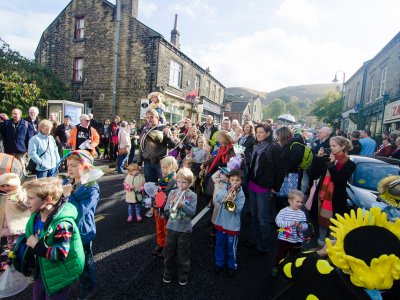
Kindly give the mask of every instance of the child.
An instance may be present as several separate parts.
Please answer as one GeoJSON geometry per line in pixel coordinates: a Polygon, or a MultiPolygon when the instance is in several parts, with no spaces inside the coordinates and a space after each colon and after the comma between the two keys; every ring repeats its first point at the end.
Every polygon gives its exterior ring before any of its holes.
{"type": "Polygon", "coordinates": [[[227,189],[223,189],[216,195],[216,201],[221,205],[218,212],[214,225],[217,230],[215,252],[215,272],[220,273],[227,261],[227,263],[229,276],[234,276],[237,267],[236,260],[238,237],[241,225],[241,212],[245,201],[245,197],[241,185],[243,181],[243,173],[239,170],[231,170],[228,175],[229,181],[229,186],[227,189]],[[232,211],[227,209],[229,200],[234,203],[235,207],[232,211]]]}
{"type": "Polygon", "coordinates": [[[153,92],[148,95],[148,100],[149,98],[151,102],[149,105],[149,109],[155,109],[157,112],[159,116],[160,123],[163,124],[166,122],[166,119],[164,114],[165,108],[166,110],[165,106],[162,101],[163,101],[163,94],[158,92],[153,92]]]}
{"type": "Polygon", "coordinates": [[[42,178],[29,181],[24,184],[27,194],[26,204],[29,208],[32,214],[26,226],[26,234],[27,240],[26,245],[32,248],[35,255],[35,267],[33,289],[33,299],[70,299],[69,294],[71,287],[83,272],[85,257],[83,247],[78,228],[75,221],[78,216],[77,209],[62,196],[63,188],[60,179],[52,177],[53,178],[42,178]]]}
{"type": "Polygon", "coordinates": [[[195,161],[191,158],[186,157],[182,162],[182,167],[192,169],[194,162],[195,161]]]}
{"type": "Polygon", "coordinates": [[[136,220],[139,222],[143,220],[140,214],[140,201],[142,200],[142,196],[140,192],[145,181],[144,177],[142,173],[142,169],[136,164],[132,164],[127,167],[128,171],[128,175],[124,181],[124,188],[126,192],[126,201],[128,204],[128,217],[127,222],[132,222],[133,212],[133,207],[135,207],[136,215],[136,220]]]}
{"type": "Polygon", "coordinates": [[[196,147],[191,148],[191,156],[194,161],[194,165],[192,169],[193,172],[195,176],[198,176],[200,171],[200,166],[209,159],[209,155],[210,155],[209,151],[206,150],[206,142],[204,136],[205,135],[199,135],[196,140],[196,147]]]}
{"type": "Polygon", "coordinates": [[[197,195],[189,189],[194,181],[194,176],[190,169],[186,168],[181,168],[176,175],[177,184],[178,188],[170,192],[165,208],[166,214],[170,216],[167,225],[167,231],[164,255],[164,266],[163,283],[171,283],[174,273],[175,265],[177,262],[177,269],[179,284],[182,286],[187,285],[190,271],[191,235],[192,229],[191,217],[195,214],[197,203],[197,195]]]}
{"type": "Polygon", "coordinates": [[[229,169],[225,167],[221,167],[218,171],[214,173],[211,177],[214,183],[213,203],[214,207],[211,219],[212,227],[210,235],[210,242],[209,247],[214,249],[215,245],[216,230],[214,226],[217,215],[221,205],[217,202],[216,197],[218,193],[222,190],[226,190],[228,186],[229,182],[229,178],[227,176],[229,172],[229,169]]]}
{"type": "MultiPolygon", "coordinates": [[[[12,249],[19,235],[25,234],[25,226],[30,217],[30,212],[24,204],[25,194],[22,189],[20,179],[15,173],[7,173],[0,175],[0,227],[1,225],[0,237],[7,237],[7,245],[8,251],[12,249]]],[[[1,270],[5,270],[8,265],[6,260],[0,264],[1,270]]]]}
{"type": "Polygon", "coordinates": [[[80,279],[80,284],[81,288],[79,296],[80,299],[90,298],[93,295],[96,283],[92,246],[92,241],[96,234],[96,226],[94,218],[95,211],[99,200],[99,184],[95,181],[105,173],[93,166],[93,160],[89,153],[83,150],[79,151],[74,150],[66,156],[68,169],[69,178],[64,183],[64,196],[68,197],[68,202],[74,205],[78,211],[77,224],[82,241],[85,253],[85,264],[83,273],[80,279]]]}
{"type": "MultiPolygon", "coordinates": [[[[156,236],[157,244],[151,253],[155,256],[157,255],[161,256],[164,254],[162,252],[165,246],[166,234],[166,230],[167,220],[164,216],[164,207],[166,203],[166,200],[170,191],[176,188],[176,181],[175,177],[178,167],[175,157],[167,156],[160,161],[162,176],[158,181],[158,185],[160,189],[159,193],[165,193],[165,202],[161,205],[157,206],[158,201],[154,203],[154,216],[156,223],[156,236]]],[[[161,195],[155,195],[158,197],[161,195]]]]}
{"type": "MultiPolygon", "coordinates": [[[[291,190],[288,194],[288,198],[289,206],[279,211],[275,221],[278,227],[282,228],[278,235],[278,253],[275,260],[275,265],[271,272],[272,277],[276,277],[278,273],[277,267],[280,261],[288,256],[286,255],[292,256],[300,253],[303,240],[301,236],[298,236],[296,227],[300,225],[301,222],[306,222],[306,217],[304,213],[301,209],[305,195],[300,190],[291,190]]],[[[308,225],[304,224],[302,228],[303,230],[307,229],[308,225]]]]}

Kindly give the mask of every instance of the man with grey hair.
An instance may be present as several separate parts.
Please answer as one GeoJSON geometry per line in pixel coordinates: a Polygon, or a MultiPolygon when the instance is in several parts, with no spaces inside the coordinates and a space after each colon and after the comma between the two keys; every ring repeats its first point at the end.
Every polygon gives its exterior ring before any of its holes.
{"type": "Polygon", "coordinates": [[[79,118],[80,124],[76,125],[70,132],[70,136],[66,144],[68,146],[72,146],[72,149],[77,150],[77,149],[89,151],[95,157],[95,148],[99,145],[100,139],[99,135],[96,130],[90,126],[90,120],[88,115],[82,114],[79,118]]]}
{"type": "Polygon", "coordinates": [[[213,120],[213,116],[211,115],[207,115],[206,117],[206,121],[200,128],[200,132],[203,133],[204,136],[207,141],[209,141],[209,142],[212,147],[215,145],[216,133],[218,132],[218,128],[214,125],[213,120]]]}
{"type": "Polygon", "coordinates": [[[40,120],[38,116],[39,114],[39,109],[36,107],[30,107],[28,113],[29,111],[29,116],[24,119],[29,122],[34,127],[34,131],[36,135],[38,132],[38,126],[40,122],[40,120]]]}
{"type": "Polygon", "coordinates": [[[318,129],[318,134],[317,136],[318,138],[315,144],[315,146],[313,150],[312,151],[314,155],[317,155],[320,148],[330,148],[329,142],[332,132],[333,132],[331,128],[327,127],[322,127],[319,131],[318,129]]]}

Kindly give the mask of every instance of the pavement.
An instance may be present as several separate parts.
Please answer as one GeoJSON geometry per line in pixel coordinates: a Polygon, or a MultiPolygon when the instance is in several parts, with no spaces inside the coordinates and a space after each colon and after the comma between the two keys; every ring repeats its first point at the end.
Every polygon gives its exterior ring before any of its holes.
{"type": "MultiPolygon", "coordinates": [[[[192,237],[191,273],[189,283],[182,288],[175,279],[170,285],[162,282],[163,266],[163,258],[151,256],[151,251],[155,245],[155,219],[144,217],[142,222],[126,223],[127,211],[122,184],[125,176],[117,174],[111,163],[97,160],[95,164],[104,170],[106,174],[99,181],[101,196],[96,213],[97,235],[93,243],[95,265],[97,277],[97,284],[96,293],[93,299],[268,299],[284,287],[288,283],[281,278],[276,279],[271,277],[270,273],[273,256],[253,256],[251,251],[241,245],[241,241],[246,240],[249,234],[249,215],[244,211],[238,250],[238,269],[234,278],[228,277],[226,273],[215,274],[213,270],[213,250],[209,248],[209,241],[211,210],[206,208],[207,204],[201,194],[199,197],[192,237]]],[[[25,291],[8,299],[32,299],[32,286],[30,285],[25,291]]],[[[77,285],[72,288],[71,299],[77,299],[78,289],[77,285]]],[[[145,208],[141,214],[144,216],[145,208]]]]}

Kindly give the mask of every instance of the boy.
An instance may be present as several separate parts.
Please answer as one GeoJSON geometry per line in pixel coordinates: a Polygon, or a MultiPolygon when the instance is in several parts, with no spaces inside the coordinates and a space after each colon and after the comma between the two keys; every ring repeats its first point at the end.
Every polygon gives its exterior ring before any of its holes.
{"type": "Polygon", "coordinates": [[[78,211],[77,224],[82,241],[85,253],[85,265],[83,273],[80,279],[81,290],[79,294],[79,299],[85,299],[93,296],[96,283],[93,258],[92,241],[96,234],[96,227],[94,217],[95,212],[99,199],[99,186],[96,180],[104,174],[97,169],[93,168],[92,159],[89,153],[83,150],[79,151],[74,150],[66,156],[69,177],[64,183],[64,195],[68,198],[68,202],[74,205],[78,211]]]}
{"type": "Polygon", "coordinates": [[[221,205],[214,223],[216,230],[215,263],[215,272],[220,274],[226,262],[228,266],[228,276],[234,276],[237,265],[236,260],[238,237],[241,225],[241,213],[245,200],[245,196],[241,187],[243,180],[243,175],[241,171],[236,169],[230,171],[227,176],[229,179],[229,185],[227,189],[221,189],[217,195],[215,200],[221,205]],[[231,206],[234,207],[233,203],[235,204],[235,208],[231,210],[227,210],[230,206],[228,202],[232,202],[231,206]]]}
{"type": "Polygon", "coordinates": [[[190,169],[186,168],[182,168],[177,172],[176,177],[178,189],[172,190],[168,196],[167,202],[165,206],[165,213],[170,216],[166,228],[167,228],[166,241],[164,252],[164,269],[163,282],[168,284],[172,282],[175,260],[176,258],[179,283],[182,287],[187,284],[190,270],[190,254],[192,225],[191,218],[195,213],[197,204],[197,195],[189,189],[194,182],[194,176],[190,169]]]}
{"type": "Polygon", "coordinates": [[[308,228],[307,223],[301,223],[307,221],[305,214],[301,209],[305,195],[300,190],[291,190],[288,194],[288,198],[289,206],[286,207],[279,211],[275,221],[277,226],[281,228],[278,235],[278,253],[275,260],[275,265],[271,272],[272,277],[276,277],[278,273],[277,267],[280,261],[288,256],[286,255],[292,256],[300,253],[303,240],[303,238],[297,234],[297,227],[301,226],[300,230],[305,230],[308,228]]]}
{"type": "Polygon", "coordinates": [[[33,248],[35,256],[35,267],[33,289],[33,299],[69,299],[69,293],[72,285],[79,277],[83,271],[85,258],[81,238],[75,221],[78,215],[76,208],[71,204],[62,196],[63,190],[60,179],[55,178],[41,178],[27,182],[23,185],[27,193],[27,197],[26,204],[32,214],[26,226],[26,234],[27,240],[26,245],[33,248]]]}

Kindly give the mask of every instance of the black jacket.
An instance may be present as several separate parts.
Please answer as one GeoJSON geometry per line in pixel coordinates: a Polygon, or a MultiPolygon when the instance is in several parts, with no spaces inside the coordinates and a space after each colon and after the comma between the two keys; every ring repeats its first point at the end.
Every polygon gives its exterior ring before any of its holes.
{"type": "Polygon", "coordinates": [[[352,140],[353,149],[348,152],[349,155],[359,155],[361,151],[362,147],[362,146],[359,140],[352,140]]]}
{"type": "Polygon", "coordinates": [[[17,125],[14,123],[13,119],[9,119],[11,120],[7,120],[0,125],[0,131],[3,137],[4,152],[8,154],[17,154],[26,153],[28,150],[28,144],[31,137],[35,134],[33,125],[27,121],[22,118],[17,125]]]}
{"type": "Polygon", "coordinates": [[[300,145],[298,141],[292,140],[291,141],[282,147],[283,155],[283,159],[286,172],[287,173],[298,173],[299,169],[299,166],[302,161],[304,153],[304,146],[300,145]]]}
{"type": "MultiPolygon", "coordinates": [[[[249,135],[245,141],[242,146],[244,146],[246,149],[244,154],[245,158],[245,163],[248,167],[249,166],[251,161],[251,157],[255,140],[255,137],[251,135],[249,135]]],[[[240,140],[236,143],[240,144],[239,142],[243,137],[239,139],[240,140]]]]}
{"type": "Polygon", "coordinates": [[[275,191],[279,191],[283,182],[285,175],[285,170],[283,158],[283,153],[281,147],[277,144],[270,144],[266,151],[260,154],[259,166],[257,170],[257,174],[254,174],[255,163],[257,155],[253,157],[250,165],[249,176],[249,180],[262,187],[267,188],[274,189],[275,191]]]}

